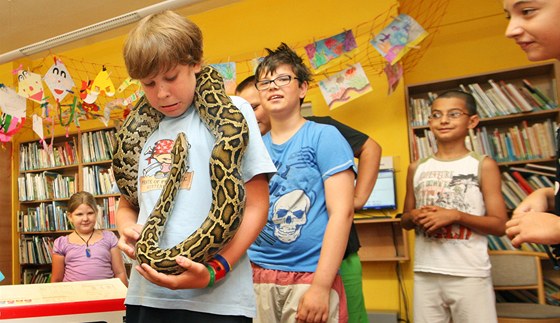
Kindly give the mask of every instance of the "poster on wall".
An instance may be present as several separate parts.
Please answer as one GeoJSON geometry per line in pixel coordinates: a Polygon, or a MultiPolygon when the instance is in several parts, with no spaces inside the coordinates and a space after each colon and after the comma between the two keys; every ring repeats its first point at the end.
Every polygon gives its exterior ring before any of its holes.
{"type": "Polygon", "coordinates": [[[353,34],[351,30],[349,30],[339,34],[315,42],[305,46],[306,53],[312,67],[317,71],[326,68],[326,64],[344,54],[348,54],[352,51],[357,48],[356,42],[353,34]]]}
{"type": "Polygon", "coordinates": [[[421,25],[416,22],[413,18],[405,14],[400,14],[386,27],[370,41],[374,48],[392,65],[399,60],[413,47],[420,43],[428,34],[421,25]]]}
{"type": "Polygon", "coordinates": [[[319,81],[319,86],[322,94],[325,99],[330,110],[336,109],[344,104],[364,95],[372,90],[371,85],[360,63],[358,63],[346,69],[330,76],[326,79],[319,81]]]}
{"type": "Polygon", "coordinates": [[[236,85],[236,62],[228,62],[226,63],[211,64],[211,66],[215,68],[221,75],[224,81],[225,89],[227,94],[234,94],[236,85]]]}

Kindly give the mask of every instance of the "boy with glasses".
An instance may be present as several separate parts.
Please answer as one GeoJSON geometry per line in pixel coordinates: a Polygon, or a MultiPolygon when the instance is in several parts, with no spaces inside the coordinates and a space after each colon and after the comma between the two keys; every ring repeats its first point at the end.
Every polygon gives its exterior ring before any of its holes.
{"type": "Polygon", "coordinates": [[[434,100],[428,126],[437,140],[438,150],[434,155],[411,163],[408,170],[407,186],[402,224],[405,229],[415,229],[414,296],[414,323],[452,322],[497,322],[494,294],[491,278],[489,257],[487,251],[487,234],[500,236],[504,234],[507,217],[506,209],[501,190],[500,172],[496,162],[487,156],[481,156],[466,149],[465,140],[469,130],[478,126],[479,119],[476,113],[476,103],[471,94],[453,90],[441,94],[434,100]]]}
{"type": "Polygon", "coordinates": [[[260,102],[270,117],[271,130],[262,138],[278,171],[269,181],[270,205],[267,224],[248,252],[253,265],[254,288],[257,295],[257,315],[255,322],[347,322],[346,302],[343,284],[338,272],[348,239],[349,230],[353,219],[354,166],[352,151],[344,139],[334,127],[305,120],[301,114],[301,106],[311,80],[311,74],[301,58],[284,43],[275,50],[267,49],[268,54],[256,70],[256,87],[259,91],[260,102]]]}
{"type": "MultiPolygon", "coordinates": [[[[305,119],[319,123],[331,125],[337,128],[345,139],[350,145],[355,157],[359,160],[354,195],[354,210],[361,210],[371,193],[377,178],[380,164],[381,148],[378,143],[367,135],[330,117],[306,116],[305,119]]],[[[340,269],[340,273],[344,286],[347,300],[348,318],[348,323],[369,323],[364,301],[362,279],[362,266],[358,254],[360,243],[357,231],[354,224],[352,224],[345,253],[340,269]]],[[[240,82],[236,89],[236,95],[245,99],[252,105],[262,136],[270,130],[270,118],[260,103],[259,92],[255,85],[255,76],[252,75],[240,82]]]]}

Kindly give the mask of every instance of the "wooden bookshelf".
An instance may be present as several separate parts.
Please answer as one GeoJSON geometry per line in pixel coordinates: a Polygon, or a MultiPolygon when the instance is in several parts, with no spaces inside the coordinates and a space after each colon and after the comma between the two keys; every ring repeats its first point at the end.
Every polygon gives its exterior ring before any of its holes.
{"type": "Polygon", "coordinates": [[[401,228],[401,218],[391,218],[379,217],[377,218],[372,218],[356,219],[354,222],[360,239],[361,247],[358,254],[362,262],[381,261],[410,261],[408,243],[407,232],[401,228]]]}
{"type": "Polygon", "coordinates": [[[115,231],[114,218],[109,221],[109,211],[116,211],[119,195],[112,193],[111,169],[114,134],[115,128],[92,129],[86,132],[80,132],[54,138],[51,149],[36,141],[21,142],[18,149],[14,149],[19,174],[18,179],[18,190],[19,202],[13,220],[17,228],[18,248],[12,259],[15,268],[12,281],[16,283],[22,283],[30,278],[30,272],[41,274],[50,272],[51,261],[48,256],[50,243],[60,236],[71,233],[71,227],[66,218],[65,208],[68,200],[74,192],[85,190],[94,195],[102,213],[98,217],[97,228],[115,231]]]}

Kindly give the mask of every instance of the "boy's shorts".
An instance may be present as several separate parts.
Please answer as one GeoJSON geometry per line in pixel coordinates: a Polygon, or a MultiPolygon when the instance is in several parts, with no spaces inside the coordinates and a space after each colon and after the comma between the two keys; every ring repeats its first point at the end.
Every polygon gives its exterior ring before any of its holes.
{"type": "MultiPolygon", "coordinates": [[[[253,264],[253,278],[254,288],[257,299],[257,315],[253,322],[257,323],[290,322],[296,322],[296,315],[300,299],[308,289],[314,277],[314,273],[298,272],[289,272],[266,269],[253,264]]],[[[341,277],[337,275],[331,288],[329,303],[329,316],[327,322],[331,323],[348,321],[348,315],[346,305],[346,298],[341,277]]]]}

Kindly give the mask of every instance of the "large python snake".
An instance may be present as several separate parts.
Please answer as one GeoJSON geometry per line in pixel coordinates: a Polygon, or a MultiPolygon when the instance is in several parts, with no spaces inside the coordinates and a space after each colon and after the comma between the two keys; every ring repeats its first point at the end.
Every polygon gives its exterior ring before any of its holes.
{"type": "MultiPolygon", "coordinates": [[[[248,142],[248,126],[242,114],[225,93],[223,81],[218,72],[210,66],[204,66],[196,77],[196,85],[193,103],[201,118],[216,139],[210,158],[210,175],[213,198],[211,207],[207,217],[198,229],[176,246],[166,249],[159,248],[158,244],[168,216],[172,211],[175,197],[185,173],[188,155],[188,144],[184,132],[178,135],[173,147],[173,164],[156,205],[146,221],[136,245],[136,257],[139,263],[146,263],[159,272],[170,274],[179,274],[185,270],[176,263],[175,259],[179,254],[197,262],[207,262],[233,237],[241,222],[245,201],[244,183],[241,174],[241,160],[248,142]]],[[[157,128],[160,121],[164,116],[150,105],[144,96],[132,110],[117,133],[113,162],[114,173],[118,188],[127,201],[135,207],[139,207],[137,190],[138,164],[142,148],[150,134],[157,128]]]]}

